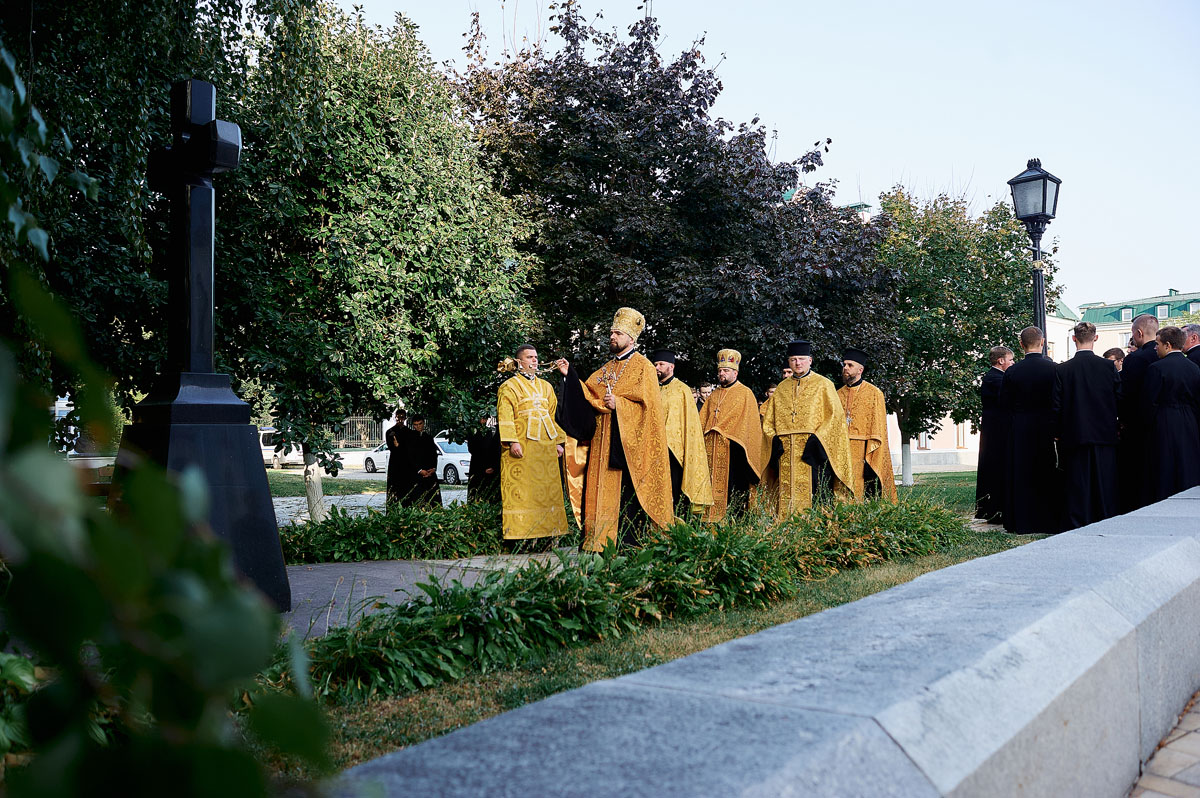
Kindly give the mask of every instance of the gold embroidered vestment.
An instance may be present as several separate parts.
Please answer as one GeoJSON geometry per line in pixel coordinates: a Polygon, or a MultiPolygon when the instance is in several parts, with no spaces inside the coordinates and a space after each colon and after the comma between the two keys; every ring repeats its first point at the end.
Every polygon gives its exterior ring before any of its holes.
{"type": "Polygon", "coordinates": [[[620,518],[621,470],[608,466],[613,430],[612,417],[615,412],[628,471],[639,504],[654,524],[664,529],[673,522],[672,498],[664,420],[657,377],[654,367],[644,355],[634,352],[625,361],[614,359],[591,375],[583,384],[584,396],[597,412],[596,430],[589,446],[584,499],[584,550],[601,551],[608,542],[617,540],[620,518]],[[607,388],[611,388],[616,404],[615,410],[608,410],[604,400],[607,388]]]}
{"type": "Polygon", "coordinates": [[[660,397],[664,412],[666,441],[670,451],[683,468],[681,491],[694,505],[702,507],[713,504],[713,495],[700,417],[693,399],[691,388],[677,379],[673,379],[666,386],[660,385],[660,397]]]}
{"type": "Polygon", "coordinates": [[[823,447],[834,477],[835,495],[844,496],[851,493],[849,441],[842,407],[832,382],[823,376],[810,371],[805,376],[789,378],[781,383],[763,408],[762,419],[764,433],[770,438],[779,436],[784,450],[779,463],[779,494],[778,515],[782,518],[810,507],[812,498],[812,467],[801,459],[810,436],[815,436],[823,447]]]}
{"type": "Polygon", "coordinates": [[[865,496],[863,468],[868,466],[879,480],[883,496],[894,502],[897,498],[887,431],[887,413],[884,395],[879,388],[866,381],[860,381],[855,387],[843,386],[837,392],[846,418],[851,452],[851,475],[853,493],[860,498],[865,496]]]}
{"type": "Polygon", "coordinates": [[[770,451],[764,439],[758,404],[752,391],[739,381],[730,386],[715,388],[701,410],[700,417],[712,480],[713,503],[703,519],[708,522],[717,522],[724,518],[727,510],[730,461],[730,442],[737,443],[744,450],[748,464],[756,476],[761,479],[770,451]]]}
{"type": "Polygon", "coordinates": [[[563,499],[563,488],[557,446],[565,444],[567,436],[553,420],[557,402],[554,390],[547,381],[517,375],[504,382],[498,390],[497,411],[498,428],[502,444],[501,465],[502,530],[505,539],[527,539],[561,535],[568,531],[563,499]],[[519,441],[524,455],[518,458],[512,456],[510,445],[519,441]]]}

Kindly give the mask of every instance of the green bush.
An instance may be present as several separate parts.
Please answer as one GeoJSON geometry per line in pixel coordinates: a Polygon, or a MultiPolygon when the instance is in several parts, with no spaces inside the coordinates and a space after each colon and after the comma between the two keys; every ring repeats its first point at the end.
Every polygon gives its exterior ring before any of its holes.
{"type": "Polygon", "coordinates": [[[967,530],[960,514],[927,497],[909,494],[895,503],[878,498],[860,503],[834,503],[817,506],[808,512],[795,515],[778,526],[777,531],[788,569],[798,578],[806,580],[826,578],[843,570],[861,568],[894,558],[927,554],[944,547],[966,541],[967,530]]]}
{"type": "Polygon", "coordinates": [[[369,560],[416,559],[453,559],[499,553],[501,549],[500,524],[500,506],[491,503],[471,502],[447,507],[396,507],[385,513],[369,509],[365,516],[353,516],[337,507],[332,507],[328,518],[323,522],[289,526],[280,530],[284,559],[290,564],[324,562],[353,562],[369,560]]]}
{"type": "MultiPolygon", "coordinates": [[[[434,577],[419,587],[426,593],[425,599],[363,617],[356,625],[332,629],[329,633],[308,643],[314,689],[321,694],[357,698],[378,694],[392,695],[459,678],[469,669],[482,670],[513,666],[526,657],[555,648],[621,634],[634,628],[640,615],[657,612],[643,595],[649,570],[637,560],[610,551],[605,555],[582,555],[576,560],[559,553],[551,563],[533,562],[517,572],[490,571],[477,584],[466,586],[457,581],[444,585],[434,577]]],[[[291,662],[281,657],[266,680],[283,687],[294,677],[291,662]]]]}
{"type": "MultiPolygon", "coordinates": [[[[519,571],[491,571],[474,585],[436,580],[419,586],[425,595],[405,605],[385,608],[306,643],[314,688],[320,694],[348,699],[397,694],[460,678],[467,672],[511,667],[548,651],[623,634],[646,622],[743,607],[763,607],[796,594],[797,583],[893,558],[925,554],[966,539],[964,521],[951,510],[924,497],[906,497],[896,504],[880,500],[856,504],[822,505],[778,524],[772,513],[760,507],[714,526],[681,523],[642,535],[639,547],[619,552],[613,546],[600,554],[557,552],[549,562],[533,561],[519,571]]],[[[319,527],[323,550],[357,553],[382,550],[390,557],[459,556],[498,548],[499,526],[495,505],[461,505],[352,519],[342,515],[319,527]]],[[[281,655],[263,681],[285,690],[295,675],[293,662],[281,655]]]]}
{"type": "Polygon", "coordinates": [[[752,513],[710,528],[682,523],[645,537],[638,557],[649,571],[649,596],[662,613],[673,616],[687,616],[711,610],[729,609],[738,606],[764,607],[773,602],[795,594],[795,584],[784,557],[785,550],[780,546],[769,525],[758,515],[752,513]]]}

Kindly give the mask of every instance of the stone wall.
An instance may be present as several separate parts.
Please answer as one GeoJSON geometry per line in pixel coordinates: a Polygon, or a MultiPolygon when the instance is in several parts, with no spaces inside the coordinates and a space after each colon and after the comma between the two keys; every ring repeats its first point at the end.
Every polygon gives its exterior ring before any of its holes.
{"type": "Polygon", "coordinates": [[[336,783],[336,794],[446,796],[1066,796],[1124,796],[1200,680],[1200,487],[1132,514],[922,576],[897,588],[622,678],[587,685],[351,769],[336,783]]]}

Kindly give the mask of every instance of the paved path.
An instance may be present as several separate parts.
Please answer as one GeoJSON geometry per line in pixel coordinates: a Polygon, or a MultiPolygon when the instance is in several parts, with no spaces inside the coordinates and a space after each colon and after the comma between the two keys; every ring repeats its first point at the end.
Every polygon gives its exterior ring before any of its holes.
{"type": "Polygon", "coordinates": [[[1129,795],[1134,798],[1200,798],[1200,693],[1196,693],[1186,706],[1177,726],[1165,739],[1144,768],[1143,774],[1129,795]]]}
{"type": "Polygon", "coordinates": [[[322,636],[331,628],[345,625],[389,605],[402,604],[422,592],[415,586],[435,574],[442,581],[458,580],[467,585],[474,584],[481,575],[491,570],[513,570],[524,566],[532,560],[549,561],[553,554],[535,554],[482,556],[456,560],[408,560],[296,565],[287,567],[292,596],[292,611],[283,615],[285,630],[294,630],[304,637],[322,636]]]}

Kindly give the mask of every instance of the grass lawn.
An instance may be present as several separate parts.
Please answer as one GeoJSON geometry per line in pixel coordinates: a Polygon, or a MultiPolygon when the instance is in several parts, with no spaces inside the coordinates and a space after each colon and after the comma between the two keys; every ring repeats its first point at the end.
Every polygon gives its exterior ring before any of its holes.
{"type": "MultiPolygon", "coordinates": [[[[305,496],[303,474],[301,470],[291,471],[280,469],[267,469],[266,473],[271,494],[273,498],[305,496]]],[[[325,496],[364,494],[381,492],[385,489],[383,481],[339,479],[326,477],[321,480],[325,496]]]]}
{"type": "Polygon", "coordinates": [[[898,487],[899,492],[909,491],[924,494],[969,517],[974,516],[975,508],[976,471],[963,471],[959,472],[943,472],[919,474],[914,475],[915,484],[912,488],[898,487]]]}
{"type": "MultiPolygon", "coordinates": [[[[530,659],[520,668],[483,674],[473,674],[462,680],[399,697],[332,705],[327,708],[333,733],[332,754],[337,768],[343,769],[557,693],[598,680],[630,673],[890,588],[922,574],[1029,542],[1030,537],[1009,536],[1001,532],[974,531],[966,543],[936,554],[899,560],[862,570],[844,572],[822,581],[805,583],[796,598],[763,610],[716,612],[687,620],[670,620],[619,639],[609,640],[530,659]]],[[[919,475],[912,490],[928,492],[968,516],[974,508],[974,471],[919,475]]]]}

